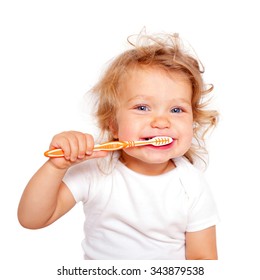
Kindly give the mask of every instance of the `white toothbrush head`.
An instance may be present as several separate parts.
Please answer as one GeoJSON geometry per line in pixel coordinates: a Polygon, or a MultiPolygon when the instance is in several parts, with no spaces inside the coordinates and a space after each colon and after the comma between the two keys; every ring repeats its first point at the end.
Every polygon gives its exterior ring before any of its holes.
{"type": "Polygon", "coordinates": [[[157,137],[153,137],[153,138],[148,140],[147,143],[148,141],[151,145],[156,146],[162,146],[167,145],[173,142],[173,138],[166,136],[155,136],[157,137]]]}

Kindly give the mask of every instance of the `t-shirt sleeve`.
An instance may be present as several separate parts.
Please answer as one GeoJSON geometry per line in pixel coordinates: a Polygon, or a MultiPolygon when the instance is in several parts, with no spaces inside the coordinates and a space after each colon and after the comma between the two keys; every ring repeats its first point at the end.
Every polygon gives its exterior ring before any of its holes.
{"type": "Polygon", "coordinates": [[[175,160],[179,168],[181,182],[185,190],[186,194],[188,198],[188,217],[186,229],[187,232],[193,232],[202,230],[215,225],[219,222],[219,218],[217,208],[212,193],[208,184],[205,179],[204,175],[201,171],[197,169],[186,160],[182,158],[175,160]]]}
{"type": "Polygon", "coordinates": [[[188,220],[188,224],[186,230],[188,232],[192,232],[202,230],[215,225],[219,222],[219,218],[217,208],[213,197],[210,189],[207,183],[203,177],[199,176],[200,177],[197,183],[198,185],[194,187],[197,189],[197,193],[192,197],[189,210],[188,220]]]}
{"type": "Polygon", "coordinates": [[[71,192],[74,198],[77,203],[81,201],[84,203],[87,202],[88,198],[89,191],[90,185],[90,175],[91,171],[88,165],[88,164],[83,163],[74,166],[69,169],[65,175],[63,179],[63,181],[69,189],[71,192]]]}

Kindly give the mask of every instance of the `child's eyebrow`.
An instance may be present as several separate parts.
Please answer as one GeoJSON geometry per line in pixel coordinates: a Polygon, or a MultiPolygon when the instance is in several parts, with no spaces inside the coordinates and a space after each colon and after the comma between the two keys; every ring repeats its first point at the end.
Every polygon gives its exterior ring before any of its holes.
{"type": "MultiPolygon", "coordinates": [[[[132,97],[127,100],[127,102],[131,102],[137,100],[151,100],[155,97],[151,95],[136,95],[132,97]]],[[[191,100],[189,99],[184,98],[180,97],[182,98],[173,98],[170,100],[166,102],[173,103],[180,104],[178,103],[184,104],[191,105],[191,100]]]]}
{"type": "Polygon", "coordinates": [[[130,102],[137,99],[142,99],[142,100],[146,99],[144,100],[148,99],[152,99],[153,96],[143,95],[138,95],[134,96],[128,99],[127,102],[130,102]]]}

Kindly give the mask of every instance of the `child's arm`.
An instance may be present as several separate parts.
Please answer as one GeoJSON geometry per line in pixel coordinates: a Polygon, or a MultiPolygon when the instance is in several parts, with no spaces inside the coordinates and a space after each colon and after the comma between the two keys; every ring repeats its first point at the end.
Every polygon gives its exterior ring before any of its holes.
{"type": "Polygon", "coordinates": [[[69,167],[88,159],[107,156],[107,152],[93,152],[94,143],[93,138],[91,135],[70,131],[72,132],[66,132],[56,135],[51,142],[50,149],[56,148],[60,148],[64,151],[65,157],[63,158],[51,158],[36,172],[27,185],[22,195],[18,209],[18,219],[22,226],[33,229],[41,228],[51,224],[71,209],[76,203],[72,194],[62,180],[69,167]]]}
{"type": "Polygon", "coordinates": [[[186,259],[191,260],[216,260],[218,259],[217,255],[216,236],[216,231],[215,226],[213,226],[206,229],[200,231],[194,232],[186,232],[186,259]]]}

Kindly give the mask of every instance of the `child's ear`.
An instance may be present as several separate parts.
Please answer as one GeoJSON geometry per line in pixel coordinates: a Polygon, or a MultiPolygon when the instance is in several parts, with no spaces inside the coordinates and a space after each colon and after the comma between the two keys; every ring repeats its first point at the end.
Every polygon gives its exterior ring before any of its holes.
{"type": "Polygon", "coordinates": [[[116,120],[114,120],[114,119],[110,121],[109,124],[109,129],[114,139],[118,139],[118,126],[116,120]]]}

